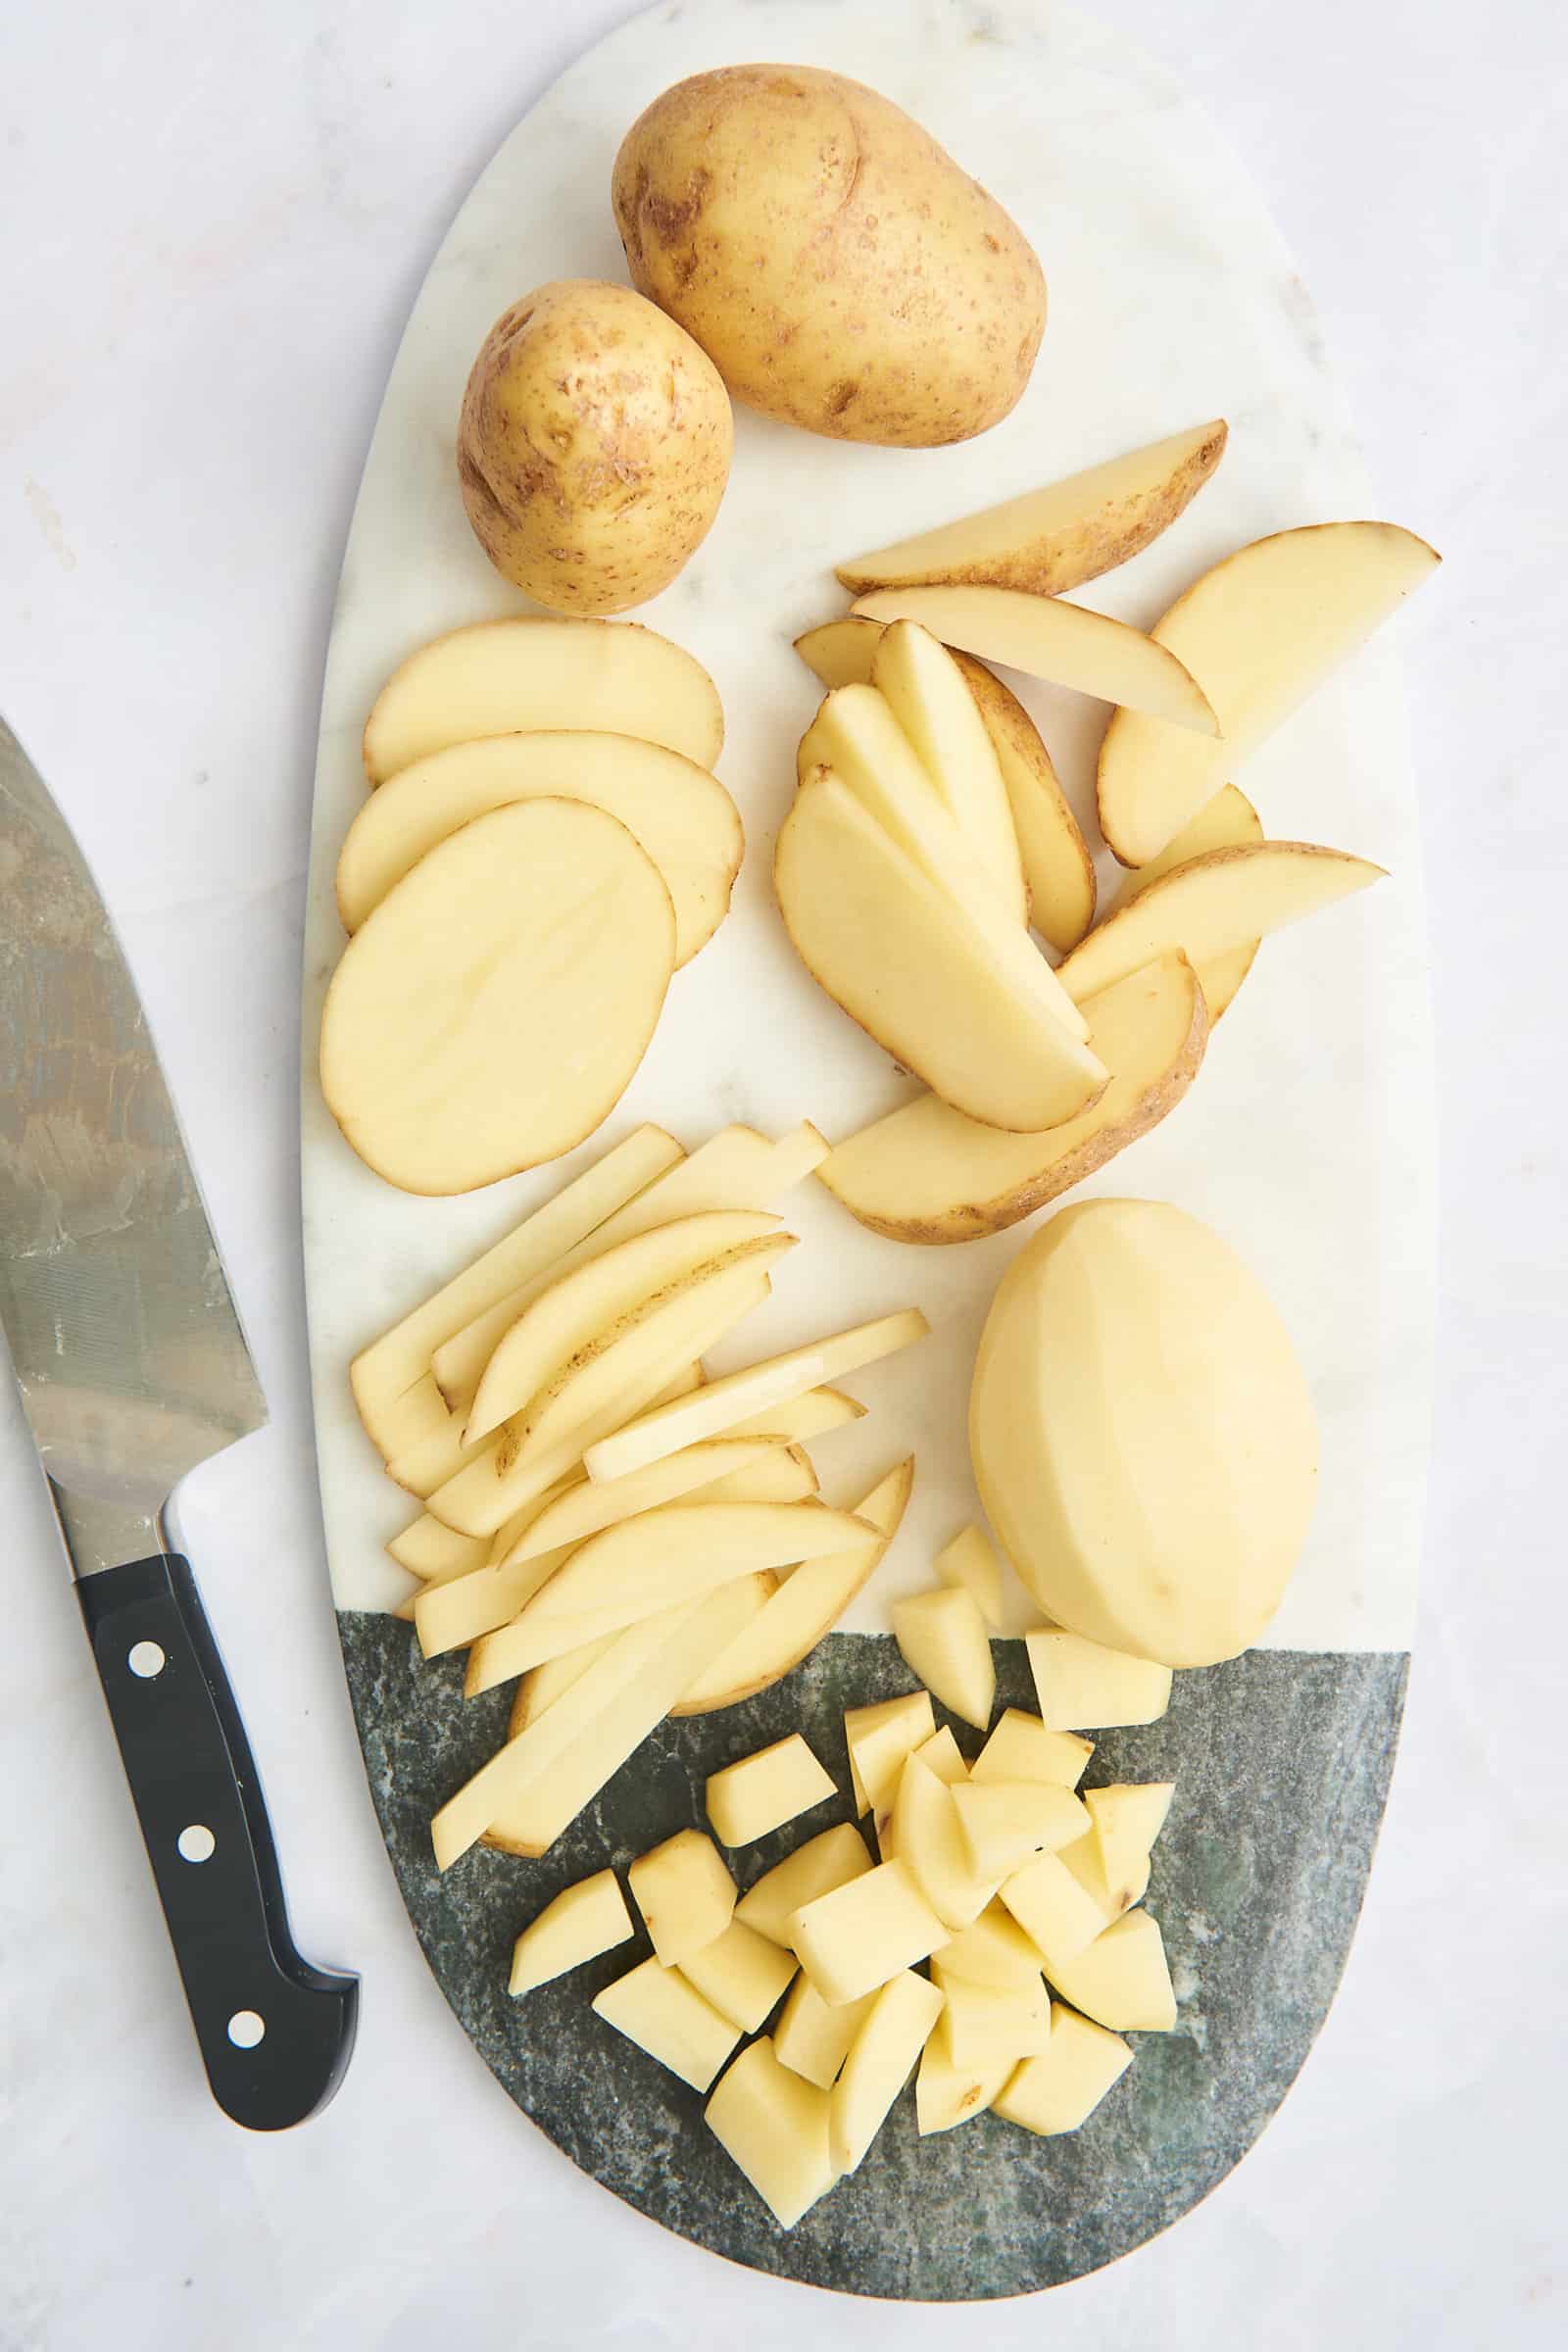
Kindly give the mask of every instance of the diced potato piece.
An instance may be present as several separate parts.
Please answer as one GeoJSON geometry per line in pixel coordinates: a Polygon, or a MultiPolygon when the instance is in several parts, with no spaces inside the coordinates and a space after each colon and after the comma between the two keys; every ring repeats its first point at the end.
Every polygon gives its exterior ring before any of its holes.
{"type": "Polygon", "coordinates": [[[872,1865],[859,1833],[852,1825],[837,1825],[807,1842],[765,1874],[739,1900],[735,1917],[773,1943],[793,1950],[790,1929],[795,1913],[822,1895],[870,1871],[872,1865]]]}
{"type": "Polygon", "coordinates": [[[734,1882],[712,1840],[700,1831],[688,1828],[633,1861],[628,1874],[631,1890],[661,1964],[669,1969],[717,1939],[729,1925],[738,1896],[734,1882]]]}
{"type": "Polygon", "coordinates": [[[1001,1626],[1003,1611],[1003,1572],[1001,1560],[985,1533],[973,1525],[966,1527],[936,1555],[935,1570],[943,1584],[968,1590],[988,1627],[994,1630],[1001,1626]]]}
{"type": "Polygon", "coordinates": [[[1051,2027],[1049,2002],[1043,1981],[1037,1977],[1031,1986],[1006,1988],[979,1985],[957,1978],[945,1984],[945,2024],[950,2058],[956,2067],[986,2070],[996,2063],[1038,2055],[1047,2048],[1051,2027]]]}
{"type": "Polygon", "coordinates": [[[697,2090],[706,2092],[740,2038],[739,2030],[697,1991],[678,1970],[664,1968],[652,1957],[603,1990],[591,2004],[596,2014],[697,2090]]]}
{"type": "Polygon", "coordinates": [[[828,2004],[850,2003],[886,1983],[892,1976],[925,1958],[948,1939],[948,1928],[924,1898],[913,1876],[901,1859],[882,1864],[809,1903],[795,1915],[791,1938],[807,1974],[828,2004]]]}
{"type": "Polygon", "coordinates": [[[953,1800],[973,1873],[998,1884],[1036,1852],[1056,1850],[1089,1834],[1089,1816],[1083,1803],[1071,1791],[1046,1784],[991,1782],[959,1788],[953,1800]]]}
{"type": "Polygon", "coordinates": [[[1001,1718],[969,1772],[973,1783],[1036,1781],[1075,1789],[1094,1751],[1093,1743],[1066,1733],[1050,1730],[1038,1718],[1011,1707],[1001,1718]]]}
{"type": "Polygon", "coordinates": [[[835,1784],[798,1732],[710,1776],[705,1787],[708,1815],[722,1842],[730,1847],[751,1842],[836,1794],[835,1784]]]}
{"type": "Polygon", "coordinates": [[[952,2058],[944,2015],[925,2043],[916,2080],[917,2130],[922,2137],[955,2128],[988,2109],[1004,2085],[1017,2063],[1008,2057],[980,2068],[958,2068],[952,2058]]]}
{"type": "Polygon", "coordinates": [[[837,2007],[827,2004],[804,1973],[794,1984],[772,2038],[780,2062],[823,2089],[831,2089],[858,2029],[876,1997],[874,1993],[837,2007]]]}
{"type": "Polygon", "coordinates": [[[1039,1950],[1047,1972],[1056,1984],[1056,1968],[1076,1957],[1106,1928],[1104,1911],[1055,1854],[1041,1854],[1002,1885],[1000,1898],[1039,1950]]]}
{"type": "Polygon", "coordinates": [[[995,1668],[984,1619],[970,1591],[962,1588],[946,1588],[896,1601],[892,1613],[893,1630],[901,1652],[912,1671],[946,1707],[982,1731],[988,1726],[995,1693],[995,1668]]]}
{"type": "Polygon", "coordinates": [[[1132,2063],[1133,2052],[1125,2041],[1061,2004],[1052,2004],[1050,2039],[1046,2051],[1023,2062],[993,2103],[996,2113],[1037,2134],[1050,2135],[1077,2131],[1132,2063]]]}
{"type": "Polygon", "coordinates": [[[1028,1989],[1041,1981],[1042,1959],[1033,1942],[998,1899],[993,1901],[971,1926],[954,1937],[931,1961],[933,1978],[945,1987],[956,1980],[1005,1989],[1028,1989]]]}
{"type": "Polygon", "coordinates": [[[1150,1872],[1147,1858],[1113,1887],[1105,1873],[1098,1841],[1092,1833],[1057,1850],[1060,1860],[1102,1913],[1106,1926],[1141,1899],[1146,1889],[1150,1872]]]}
{"type": "Polygon", "coordinates": [[[1147,1885],[1149,1859],[1167,1818],[1174,1793],[1174,1782],[1117,1784],[1085,1792],[1084,1799],[1091,1818],[1104,1875],[1110,1886],[1132,1882],[1141,1867],[1147,1885]]]}
{"type": "Polygon", "coordinates": [[[1137,2030],[1170,2032],[1176,2024],[1176,2003],[1158,1923],[1145,1910],[1129,1910],[1085,1947],[1070,1956],[1046,1959],[1047,1973],[1055,1990],[1090,2019],[1116,2033],[1137,2030]]]}
{"type": "Polygon", "coordinates": [[[832,2091],[830,2111],[830,2152],[836,2174],[846,2175],[858,2167],[913,2068],[943,2010],[943,1997],[935,1985],[907,1970],[892,1979],[872,1997],[832,2091]]]}
{"type": "Polygon", "coordinates": [[[922,1691],[845,1711],[844,1724],[855,1803],[861,1816],[873,1808],[882,1811],[892,1803],[906,1757],[935,1734],[935,1721],[928,1692],[922,1691]]]}
{"type": "Polygon", "coordinates": [[[985,1879],[974,1872],[958,1823],[954,1790],[943,1783],[912,1755],[905,1764],[892,1816],[890,1850],[906,1866],[925,1900],[952,1933],[971,1925],[995,1895],[1002,1874],[985,1879]]]}
{"type": "Polygon", "coordinates": [[[1161,1718],[1169,1705],[1172,1673],[1168,1667],[1128,1655],[1065,1631],[1046,1627],[1027,1634],[1026,1645],[1043,1720],[1052,1730],[1068,1731],[1146,1724],[1161,1718]]]}
{"type": "Polygon", "coordinates": [[[950,1727],[944,1726],[913,1752],[924,1766],[946,1785],[953,1786],[968,1779],[968,1767],[950,1727]]]}
{"type": "Polygon", "coordinates": [[[633,1936],[633,1925],[613,1870],[608,1868],[562,1890],[517,1936],[514,1944],[509,1991],[516,1997],[609,1950],[633,1936]]]}
{"type": "Polygon", "coordinates": [[[828,2143],[829,2095],[780,2064],[770,2039],[762,2035],[737,2058],[709,2101],[705,2119],[724,2148],[783,2228],[790,2229],[833,2184],[835,2176],[828,2143]]]}
{"type": "Polygon", "coordinates": [[[757,2033],[798,1972],[794,1956],[736,1918],[730,1925],[715,1941],[687,1956],[680,1973],[727,2019],[745,2034],[757,2033]]]}

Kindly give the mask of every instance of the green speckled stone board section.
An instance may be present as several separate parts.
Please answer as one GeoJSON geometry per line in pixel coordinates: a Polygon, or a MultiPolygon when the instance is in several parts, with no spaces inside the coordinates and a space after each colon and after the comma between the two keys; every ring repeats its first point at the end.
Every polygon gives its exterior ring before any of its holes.
{"type": "MultiPolygon", "coordinates": [[[[1220,1668],[1180,1674],[1163,1722],[1102,1735],[1085,1782],[1175,1778],[1178,1789],[1147,1898],[1164,1933],[1181,2013],[1173,2035],[1134,2034],[1135,2064],[1079,2134],[1040,2141],[990,2116],[922,2142],[915,2133],[912,2090],[904,2093],[861,2169],[784,2233],[704,2127],[701,2098],[592,2014],[592,1995],[648,1953],[640,1938],[514,2003],[505,1990],[514,1936],[564,1886],[704,1819],[701,1793],[709,1772],[801,1727],[847,1790],[841,1711],[913,1687],[891,1638],[833,1634],[783,1684],[718,1715],[664,1723],[544,1859],[530,1861],[475,1849],[442,1878],[430,1859],[429,1817],[504,1739],[512,1687],[464,1703],[460,1658],[422,1665],[409,1626],[386,1615],[339,1613],[346,1668],[377,1812],[408,1909],[430,1966],[467,2034],[512,2097],[583,2170],[646,2214],[707,2248],[764,2272],[847,2292],[927,2301],[980,2300],[1035,2290],[1092,2272],[1177,2221],[1240,2160],[1284,2098],[1332,2001],[1359,1909],[1393,1762],[1409,1661],[1404,1653],[1254,1652],[1220,1668]]],[[[730,1858],[743,1887],[808,1836],[852,1813],[847,1794],[730,1858]]],[[[998,1642],[998,1704],[1035,1705],[1022,1643],[998,1642]]],[[[955,1721],[966,1756],[980,1739],[955,1721]]]]}

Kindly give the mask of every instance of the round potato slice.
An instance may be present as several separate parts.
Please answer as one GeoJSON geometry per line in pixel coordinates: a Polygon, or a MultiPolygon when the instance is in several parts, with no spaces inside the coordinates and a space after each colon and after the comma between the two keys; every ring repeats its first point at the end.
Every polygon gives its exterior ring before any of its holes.
{"type": "Polygon", "coordinates": [[[628,736],[597,731],[541,730],[453,745],[399,771],[366,801],[344,841],[335,880],[343,926],[353,934],[397,882],[434,846],[472,818],[496,807],[545,796],[579,801],[604,808],[626,827],[661,872],[675,907],[677,964],[684,964],[707,943],[723,919],[744,851],[744,831],[734,802],[710,771],[674,751],[628,736]]]}
{"type": "Polygon", "coordinates": [[[548,797],[490,810],[442,842],[398,882],[351,940],[329,986],[322,1015],[319,1065],[323,1095],[346,1139],[368,1165],[402,1190],[429,1196],[462,1193],[555,1158],[592,1134],[619,1099],[652,1038],[674,965],[675,919],[668,890],[626,827],[599,808],[548,797]]]}

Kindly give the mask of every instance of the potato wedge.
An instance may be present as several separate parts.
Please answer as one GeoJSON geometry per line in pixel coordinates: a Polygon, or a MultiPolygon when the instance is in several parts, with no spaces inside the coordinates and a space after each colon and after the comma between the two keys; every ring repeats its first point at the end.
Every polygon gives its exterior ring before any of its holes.
{"type": "Polygon", "coordinates": [[[914,2068],[943,2009],[943,1997],[938,1988],[910,1970],[894,1977],[877,1992],[857,2032],[830,2096],[830,2149],[835,2171],[840,2177],[857,2170],[914,2068]]]}
{"type": "Polygon", "coordinates": [[[573,729],[590,713],[600,728],[661,745],[710,768],[724,742],[722,710],[711,680],[692,656],[643,624],[600,619],[531,616],[477,622],[440,637],[410,656],[381,689],[365,726],[363,750],[366,773],[372,786],[452,744],[521,731],[573,729]]]}
{"type": "Polygon", "coordinates": [[[352,934],[419,858],[462,826],[496,807],[545,796],[586,802],[621,821],[665,881],[675,914],[677,967],[693,958],[725,916],[744,852],[743,826],[732,799],[707,768],[659,745],[609,732],[553,730],[498,736],[453,745],[401,770],[366,802],[345,838],[336,868],[336,901],[345,929],[352,934]]]}
{"type": "Polygon", "coordinates": [[[914,619],[948,645],[1060,686],[1147,714],[1204,740],[1219,736],[1219,720],[1198,677],[1166,647],[1125,623],[1059,598],[1031,596],[1005,587],[934,586],[877,590],[857,600],[855,613],[886,622],[914,619]]]}
{"type": "MultiPolygon", "coordinates": [[[[1147,864],[1128,871],[1121,889],[1106,911],[1106,920],[1171,870],[1214,850],[1255,845],[1265,838],[1253,805],[1235,785],[1227,785],[1147,864]]],[[[1261,941],[1254,938],[1195,966],[1206,1008],[1210,1030],[1227,1009],[1250,969],[1261,941]]]]}
{"type": "Polygon", "coordinates": [[[1216,419],[835,566],[837,576],[852,592],[925,584],[986,584],[1042,594],[1058,594],[1121,564],[1153,540],[1181,514],[1220,462],[1228,438],[1225,419],[1216,419]]]}
{"type": "Polygon", "coordinates": [[[820,1181],[859,1222],[893,1240],[929,1247],[957,1243],[1004,1230],[1073,1188],[1160,1121],[1181,1101],[1200,1065],[1209,1030],[1206,1006],[1193,967],[1174,951],[1085,1001],[1093,1051],[1111,1073],[1106,1089],[1089,1110],[1036,1136],[1012,1135],[966,1118],[930,1093],[920,1095],[841,1144],[817,1171],[820,1181]]]}
{"type": "Polygon", "coordinates": [[[781,910],[797,951],[819,983],[864,1031],[966,1115],[1016,1131],[1037,1130],[1077,1114],[1102,1092],[1108,1075],[1093,1054],[1043,1006],[1040,989],[1024,990],[999,956],[990,934],[876,823],[833,770],[818,767],[805,779],[778,838],[774,876],[781,910]]]}
{"type": "Polygon", "coordinates": [[[990,734],[955,659],[928,631],[911,622],[896,622],[886,629],[873,658],[872,680],[980,862],[1001,889],[1003,906],[1022,923],[1029,918],[1029,896],[1007,793],[990,734]]]}
{"type": "Polygon", "coordinates": [[[1102,745],[1098,772],[1099,809],[1104,840],[1123,864],[1147,863],[1192,819],[1246,760],[1339,664],[1356,651],[1439,564],[1432,547],[1396,525],[1351,520],[1283,531],[1242,548],[1198,579],[1156,623],[1152,638],[1200,676],[1218,715],[1223,743],[1176,737],[1129,708],[1113,713],[1102,745]]]}
{"type": "Polygon", "coordinates": [[[667,890],[626,828],[598,808],[559,800],[541,800],[491,810],[437,847],[391,892],[349,943],[326,992],[320,1026],[319,1074],[323,1097],[350,1146],[374,1171],[406,1192],[437,1196],[468,1191],[559,1156],[592,1134],[618,1101],[652,1039],[674,964],[674,919],[667,890]]]}
{"type": "MultiPolygon", "coordinates": [[[[517,1684],[509,1720],[509,1738],[515,1739],[563,1696],[619,1637],[607,1634],[523,1674],[517,1684]]],[[[501,1663],[492,1671],[488,1662],[493,1652],[505,1643],[509,1628],[504,1627],[473,1645],[469,1653],[464,1696],[471,1697],[512,1678],[501,1663]]]]}

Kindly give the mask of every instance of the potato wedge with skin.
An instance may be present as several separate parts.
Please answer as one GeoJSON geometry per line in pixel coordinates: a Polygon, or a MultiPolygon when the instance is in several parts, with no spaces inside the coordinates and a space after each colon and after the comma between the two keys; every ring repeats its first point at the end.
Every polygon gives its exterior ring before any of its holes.
{"type": "Polygon", "coordinates": [[[1060,598],[1033,596],[1005,588],[975,586],[878,589],[857,600],[855,613],[886,622],[915,619],[948,646],[1060,686],[1143,713],[1205,741],[1219,736],[1219,721],[1199,678],[1166,647],[1125,623],[1060,598]]]}
{"type": "Polygon", "coordinates": [[[645,1962],[602,1990],[591,2003],[595,2013],[697,2091],[707,2091],[741,2037],[739,2030],[701,1996],[676,1968],[664,1968],[656,1957],[645,1962]]]}
{"type": "Polygon", "coordinates": [[[1148,1911],[1130,1910],[1071,1956],[1047,1957],[1047,1974],[1054,1989],[1084,2016],[1112,2032],[1170,2032],[1175,2028],[1177,2010],[1160,1929],[1148,1911]]]}
{"type": "Polygon", "coordinates": [[[1152,542],[1180,514],[1219,464],[1229,432],[1224,418],[1213,420],[835,566],[837,576],[852,592],[925,584],[986,584],[1040,594],[1058,594],[1119,565],[1152,542]]]}
{"type": "Polygon", "coordinates": [[[872,1870],[871,1861],[858,1829],[841,1823],[809,1839],[767,1872],[741,1896],[735,1917],[775,1944],[792,1949],[791,1926],[797,1912],[822,1895],[872,1870]]]}
{"type": "MultiPolygon", "coordinates": [[[[581,1542],[643,1511],[701,1493],[725,1480],[733,1472],[754,1466],[787,1449],[767,1437],[710,1440],[624,1481],[601,1487],[583,1477],[539,1512],[495,1563],[497,1567],[518,1564],[540,1551],[581,1542]]],[[[783,1497],[763,1495],[745,1499],[778,1499],[783,1497]]]]}
{"type": "Polygon", "coordinates": [[[946,1707],[982,1731],[988,1727],[995,1693],[995,1669],[987,1627],[971,1592],[961,1588],[946,1587],[901,1599],[892,1606],[892,1631],[907,1666],[946,1707]]]}
{"type": "Polygon", "coordinates": [[[888,835],[830,769],[817,768],[805,779],[777,840],[774,882],[787,928],[803,961],[830,997],[869,1035],[956,1107],[990,1124],[1030,1132],[1078,1114],[1109,1082],[1102,1063],[1042,1005],[1039,988],[1024,989],[1000,958],[987,932],[888,835]]]}
{"type": "Polygon", "coordinates": [[[782,1679],[813,1649],[877,1568],[901,1523],[912,1485],[913,1457],[895,1467],[853,1506],[855,1514],[878,1532],[858,1550],[832,1553],[800,1564],[747,1628],[671,1711],[678,1716],[710,1712],[732,1705],[782,1679]]]}
{"type": "Polygon", "coordinates": [[[1440,558],[1426,543],[1393,524],[1353,520],[1284,531],[1243,547],[1198,579],[1156,623],[1152,637],[1200,676],[1219,717],[1223,743],[1188,742],[1128,709],[1113,713],[1101,748],[1097,777],[1102,836],[1121,863],[1137,866],[1149,861],[1191,820],[1246,760],[1339,664],[1356,651],[1438,565],[1440,558]]]}
{"type": "Polygon", "coordinates": [[[828,2147],[829,2095],[780,2064],[770,2037],[763,2035],[739,2054],[710,2097],[704,2116],[710,2130],[783,2229],[790,2229],[832,2187],[835,2177],[828,2147]]]}
{"type": "Polygon", "coordinates": [[[692,656],[643,624],[589,618],[527,616],[478,622],[443,635],[409,656],[383,687],[365,725],[363,751],[366,775],[373,787],[415,762],[455,744],[522,731],[573,729],[590,712],[600,729],[655,742],[710,769],[723,745],[723,713],[713,682],[692,656]]]}
{"type": "Polygon", "coordinates": [[[1041,2136],[1078,2131],[1133,2062],[1133,2053],[1127,2042],[1059,2002],[1051,2005],[1051,2033],[1045,2052],[1024,2061],[994,2101],[995,2113],[1041,2136]]]}
{"type": "Polygon", "coordinates": [[[563,1889],[515,1938],[508,1991],[515,1998],[631,1938],[635,1930],[613,1870],[607,1868],[563,1889]]]}
{"type": "Polygon", "coordinates": [[[910,1970],[892,1978],[874,1996],[855,2035],[831,2093],[830,2145],[834,2169],[841,2177],[857,2170],[917,2063],[943,2010],[943,1997],[938,1988],[910,1970]]]}
{"type": "Polygon", "coordinates": [[[471,1190],[559,1156],[592,1134],[620,1099],[651,1042],[674,966],[674,915],[662,879],[623,825],[598,808],[561,800],[541,800],[491,810],[437,847],[391,891],[348,945],[327,989],[321,1016],[318,1065],[322,1094],[348,1144],[368,1166],[404,1192],[441,1196],[471,1190]]]}
{"type": "MultiPolygon", "coordinates": [[[[1106,911],[1107,919],[1174,868],[1217,849],[1251,846],[1264,840],[1262,825],[1250,802],[1235,785],[1226,785],[1147,865],[1128,871],[1121,889],[1106,911]]],[[[1210,1028],[1220,1019],[1247,977],[1261,942],[1254,938],[1194,966],[1203,995],[1210,1028]]]]}
{"type": "Polygon", "coordinates": [[[404,769],[369,797],[351,825],[338,858],[335,886],[340,918],[351,935],[419,858],[466,823],[494,808],[544,796],[585,802],[617,818],[639,843],[665,882],[675,914],[677,968],[692,959],[723,921],[745,850],[741,819],[729,795],[710,770],[662,747],[608,732],[555,730],[502,736],[456,744],[404,769]]]}
{"type": "Polygon", "coordinates": [[[944,645],[917,624],[899,621],[886,629],[873,658],[872,680],[959,827],[1001,892],[1003,905],[1021,924],[1029,920],[1029,896],[1007,793],[990,734],[956,661],[944,645]]]}
{"type": "MultiPolygon", "coordinates": [[[[509,1737],[514,1737],[566,1691],[618,1636],[601,1636],[524,1673],[519,1680],[509,1727],[509,1737]]],[[[470,1649],[464,1694],[469,1698],[512,1678],[515,1672],[508,1653],[513,1632],[509,1624],[483,1640],[470,1649]]],[[[737,1639],[760,1616],[780,1586],[773,1572],[762,1572],[741,1583],[748,1601],[737,1624],[737,1639]]],[[[682,1711],[678,1704],[667,1710],[672,1714],[682,1711]]]]}
{"type": "Polygon", "coordinates": [[[1316,845],[1274,841],[1213,851],[1171,870],[1096,928],[1059,968],[1062,984],[1079,1002],[1102,992],[1166,953],[1181,952],[1197,968],[1386,878],[1386,870],[1359,858],[1316,845]]]}

